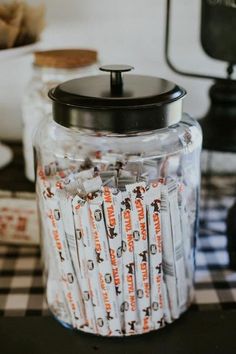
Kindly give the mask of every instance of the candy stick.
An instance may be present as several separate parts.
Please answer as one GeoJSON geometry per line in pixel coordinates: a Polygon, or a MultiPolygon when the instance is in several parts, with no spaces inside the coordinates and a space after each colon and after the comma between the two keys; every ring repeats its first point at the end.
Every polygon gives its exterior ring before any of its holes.
{"type": "Polygon", "coordinates": [[[170,309],[169,304],[168,297],[167,288],[164,278],[162,282],[162,286],[163,304],[163,312],[164,322],[168,323],[172,323],[174,321],[172,321],[170,309]]]}
{"type": "Polygon", "coordinates": [[[43,168],[42,168],[45,175],[48,179],[48,177],[63,178],[67,176],[72,172],[71,168],[66,168],[60,164],[57,156],[45,153],[41,155],[43,158],[42,164],[43,168]]]}
{"type": "Polygon", "coordinates": [[[93,308],[91,298],[91,294],[89,294],[89,287],[86,275],[84,271],[84,267],[83,266],[81,257],[79,257],[79,250],[77,246],[77,239],[75,233],[74,221],[73,217],[72,202],[73,197],[67,193],[65,189],[57,190],[57,194],[59,201],[66,238],[68,245],[76,277],[82,291],[85,308],[86,316],[89,328],[95,332],[96,332],[96,326],[94,316],[93,308]]]}
{"type": "Polygon", "coordinates": [[[46,161],[44,161],[44,165],[43,170],[46,177],[47,175],[47,178],[56,175],[57,171],[57,165],[55,159],[54,161],[54,158],[52,162],[52,157],[50,160],[46,161]]]}
{"type": "Polygon", "coordinates": [[[147,235],[146,214],[146,210],[144,201],[145,189],[145,183],[141,182],[125,186],[128,192],[129,192],[131,200],[132,207],[132,211],[131,216],[134,240],[134,246],[135,272],[136,281],[137,289],[137,301],[139,312],[139,316],[141,327],[142,332],[148,332],[151,328],[151,317],[150,294],[149,271],[149,263],[148,248],[147,235]]]}
{"type": "Polygon", "coordinates": [[[117,179],[114,177],[112,177],[108,179],[104,182],[103,181],[103,186],[106,186],[112,188],[116,188],[117,184],[117,179]]]}
{"type": "Polygon", "coordinates": [[[42,197],[42,188],[38,182],[36,185],[37,204],[38,210],[41,216],[39,219],[40,225],[39,223],[40,234],[44,236],[40,238],[40,243],[43,262],[43,266],[44,270],[43,274],[43,280],[45,280],[44,278],[48,276],[47,275],[49,270],[49,265],[51,256],[51,252],[55,253],[55,250],[52,244],[51,236],[49,234],[49,229],[47,223],[46,209],[44,205],[45,201],[42,197]]]}
{"type": "Polygon", "coordinates": [[[95,247],[96,256],[98,264],[99,272],[99,278],[104,302],[107,314],[108,321],[110,330],[112,335],[121,335],[121,327],[120,318],[117,299],[116,295],[114,279],[112,269],[108,243],[104,220],[102,206],[102,197],[97,197],[94,199],[89,201],[89,207],[90,221],[95,247]]]}
{"type": "Polygon", "coordinates": [[[127,184],[131,184],[136,182],[136,178],[135,176],[131,176],[129,177],[119,177],[117,187],[120,189],[118,190],[124,191],[126,190],[125,187],[127,184]]]}
{"type": "Polygon", "coordinates": [[[82,182],[83,187],[86,194],[98,191],[102,185],[102,181],[100,177],[98,175],[97,177],[90,179],[88,179],[82,182]]]}
{"type": "MultiPolygon", "coordinates": [[[[126,170],[127,168],[126,173],[128,172],[130,175],[135,177],[138,182],[143,170],[143,159],[139,157],[130,155],[127,161],[126,170]]],[[[125,176],[122,170],[122,174],[125,178],[125,176]]]]}
{"type": "Polygon", "coordinates": [[[162,231],[163,253],[163,259],[162,263],[163,267],[163,276],[166,287],[169,305],[169,308],[171,313],[171,317],[174,319],[178,318],[180,313],[179,310],[177,299],[178,296],[177,291],[175,264],[173,251],[174,247],[173,245],[171,223],[169,206],[168,195],[168,190],[166,185],[163,185],[161,192],[161,219],[162,231]]]}
{"type": "Polygon", "coordinates": [[[187,202],[185,186],[182,184],[179,189],[178,197],[179,211],[180,213],[181,231],[183,241],[184,253],[185,264],[186,276],[186,280],[188,288],[188,302],[192,302],[191,301],[193,297],[194,289],[194,271],[193,256],[193,252],[191,238],[192,233],[191,232],[191,227],[188,218],[187,206],[187,202]]]}
{"type": "Polygon", "coordinates": [[[47,285],[46,293],[48,305],[49,305],[50,309],[57,319],[69,325],[72,325],[70,317],[70,314],[66,311],[68,311],[66,304],[66,300],[63,293],[62,293],[60,288],[61,284],[58,286],[59,283],[58,280],[54,281],[50,280],[47,285]]]}
{"type": "Polygon", "coordinates": [[[68,248],[67,243],[58,222],[60,220],[56,219],[59,217],[58,209],[54,209],[53,213],[52,210],[48,212],[48,216],[51,221],[52,231],[53,236],[55,241],[54,246],[57,247],[58,252],[57,254],[57,258],[60,263],[60,270],[63,281],[64,280],[63,284],[66,283],[67,295],[66,297],[69,302],[69,305],[72,312],[76,321],[76,324],[80,327],[85,324],[84,307],[82,300],[82,296],[79,288],[77,282],[73,267],[71,263],[69,252],[68,248]]]}
{"type": "MultiPolygon", "coordinates": [[[[115,285],[117,300],[118,298],[119,309],[123,301],[122,290],[122,255],[121,246],[122,236],[120,214],[120,208],[122,199],[120,191],[118,194],[116,189],[107,187],[102,187],[103,208],[105,217],[105,221],[108,238],[110,255],[112,268],[115,285]]],[[[123,328],[123,316],[120,316],[120,318],[123,328]]]]}
{"type": "MultiPolygon", "coordinates": [[[[63,291],[63,281],[59,273],[56,260],[56,250],[53,246],[52,239],[48,233],[48,229],[46,224],[44,220],[43,228],[44,226],[44,239],[43,237],[44,246],[43,251],[48,253],[43,256],[45,263],[44,268],[46,265],[45,274],[47,274],[46,285],[46,295],[47,301],[54,315],[60,320],[68,324],[72,325],[71,320],[70,311],[68,307],[68,304],[63,291]]],[[[43,210],[40,211],[43,212],[43,210]]]]}
{"type": "Polygon", "coordinates": [[[62,290],[63,286],[62,281],[59,274],[58,273],[57,265],[55,263],[55,258],[51,256],[50,261],[51,263],[49,269],[46,288],[46,295],[49,306],[55,316],[60,320],[68,324],[72,325],[70,315],[70,313],[66,299],[62,290]]]}
{"type": "Polygon", "coordinates": [[[145,172],[148,176],[148,179],[151,180],[155,180],[157,175],[158,175],[158,165],[156,161],[152,160],[145,160],[143,166],[144,174],[145,172]]]}
{"type": "Polygon", "coordinates": [[[94,245],[90,224],[89,214],[88,203],[86,202],[77,195],[73,199],[72,203],[74,214],[74,220],[76,232],[77,248],[79,253],[79,257],[81,264],[81,269],[83,270],[85,277],[87,274],[89,289],[89,296],[91,297],[93,306],[94,314],[96,319],[96,323],[97,333],[103,335],[109,335],[108,320],[107,322],[106,313],[102,297],[100,286],[98,281],[99,277],[99,274],[94,245]]]}
{"type": "Polygon", "coordinates": [[[184,252],[182,236],[181,232],[180,217],[178,203],[177,186],[176,181],[172,180],[167,182],[168,195],[170,210],[171,226],[172,230],[173,248],[175,264],[176,276],[177,283],[178,305],[181,313],[186,307],[188,295],[188,289],[187,285],[185,269],[184,252]]]}
{"type": "Polygon", "coordinates": [[[38,177],[40,188],[44,198],[44,203],[49,233],[52,239],[52,244],[56,251],[55,253],[58,267],[62,281],[64,293],[67,300],[72,319],[72,323],[74,327],[79,328],[84,325],[85,325],[84,308],[81,298],[81,294],[76,279],[73,267],[71,261],[67,244],[64,232],[63,224],[61,219],[61,215],[57,198],[56,197],[56,190],[54,186],[54,179],[46,179],[41,169],[38,177]]]}
{"type": "Polygon", "coordinates": [[[91,169],[81,171],[76,174],[76,177],[83,181],[89,179],[93,178],[94,176],[94,168],[89,168],[91,169]]]}
{"type": "Polygon", "coordinates": [[[104,171],[100,172],[100,176],[102,180],[103,184],[109,179],[113,177],[114,178],[116,179],[117,177],[117,171],[115,170],[107,170],[109,171],[104,171]]]}
{"type": "Polygon", "coordinates": [[[112,170],[110,169],[115,168],[116,164],[120,162],[122,164],[123,164],[124,156],[125,155],[113,153],[111,152],[102,155],[102,161],[101,161],[104,165],[104,169],[107,170],[112,170]]]}
{"type": "Polygon", "coordinates": [[[147,208],[148,227],[149,245],[150,275],[151,297],[151,318],[155,329],[159,328],[163,324],[159,321],[163,318],[163,307],[162,284],[163,280],[162,271],[162,246],[161,223],[160,214],[161,192],[161,183],[151,183],[145,195],[145,201],[147,208]]]}
{"type": "Polygon", "coordinates": [[[127,192],[122,192],[122,200],[121,204],[122,208],[121,212],[122,228],[122,245],[123,243],[122,252],[123,274],[124,283],[123,284],[123,297],[124,301],[122,305],[122,310],[124,311],[125,327],[125,334],[128,335],[135,334],[136,330],[138,317],[137,316],[137,308],[135,280],[135,274],[134,251],[134,244],[132,231],[131,208],[131,201],[127,192]]]}

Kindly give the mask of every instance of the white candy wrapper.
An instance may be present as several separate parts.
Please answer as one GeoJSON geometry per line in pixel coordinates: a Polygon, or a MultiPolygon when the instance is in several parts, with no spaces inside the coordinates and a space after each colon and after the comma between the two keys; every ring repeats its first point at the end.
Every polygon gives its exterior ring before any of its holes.
{"type": "Polygon", "coordinates": [[[51,264],[50,264],[48,277],[47,281],[46,292],[47,300],[48,304],[57,318],[61,321],[72,326],[70,312],[68,308],[67,301],[62,290],[63,288],[62,280],[60,278],[60,274],[59,276],[57,266],[55,263],[55,257],[51,257],[50,260],[51,264]]]}
{"type": "Polygon", "coordinates": [[[85,170],[77,173],[77,178],[78,178],[83,181],[88,179],[92,179],[94,176],[94,168],[90,168],[92,169],[85,170]]]}
{"type": "Polygon", "coordinates": [[[138,320],[137,311],[136,288],[135,283],[135,274],[134,251],[134,245],[132,224],[131,215],[132,212],[131,207],[131,201],[128,192],[122,192],[122,200],[121,204],[122,208],[121,212],[122,228],[122,240],[123,278],[123,297],[124,301],[122,305],[122,310],[124,311],[125,327],[125,331],[126,335],[131,335],[136,333],[137,329],[137,324],[138,320]]]}
{"type": "MultiPolygon", "coordinates": [[[[84,306],[82,300],[82,295],[77,283],[77,280],[71,262],[69,252],[67,248],[66,241],[61,235],[60,227],[56,227],[57,222],[53,212],[49,210],[48,215],[49,219],[50,218],[52,226],[52,233],[55,241],[54,246],[58,247],[57,248],[58,253],[58,262],[60,262],[60,270],[61,276],[63,280],[63,286],[65,283],[66,297],[67,301],[69,304],[70,311],[74,318],[77,328],[83,327],[86,323],[84,313],[84,306]]],[[[54,213],[58,213],[58,209],[54,209],[54,213]]]]}
{"type": "Polygon", "coordinates": [[[53,177],[57,179],[61,179],[65,178],[69,175],[75,172],[70,168],[63,168],[58,161],[57,157],[55,156],[48,156],[47,159],[45,155],[45,159],[46,158],[43,162],[43,172],[47,178],[53,177]]]}
{"type": "Polygon", "coordinates": [[[57,264],[56,250],[53,245],[53,241],[48,232],[47,223],[42,226],[47,228],[43,231],[46,232],[46,237],[44,237],[43,242],[45,242],[43,250],[44,254],[43,255],[46,269],[46,273],[48,273],[46,281],[47,281],[46,290],[47,302],[50,307],[59,320],[70,325],[72,325],[69,307],[63,291],[63,284],[64,280],[61,278],[57,264]]]}
{"type": "Polygon", "coordinates": [[[46,156],[44,157],[43,166],[43,172],[46,177],[52,177],[56,175],[58,169],[55,160],[52,156],[50,157],[46,156]]]}
{"type": "Polygon", "coordinates": [[[38,175],[39,183],[44,200],[44,208],[48,225],[49,235],[51,236],[53,248],[56,256],[59,273],[62,280],[64,294],[67,301],[71,316],[72,325],[76,328],[80,328],[86,324],[84,313],[84,305],[83,305],[81,292],[77,282],[73,267],[71,261],[68,247],[65,236],[63,224],[61,218],[61,214],[57,197],[56,196],[56,190],[54,186],[55,180],[51,179],[49,184],[49,179],[46,179],[42,171],[42,169],[38,175]]]}
{"type": "MultiPolygon", "coordinates": [[[[168,197],[168,190],[166,185],[163,185],[161,192],[161,219],[162,231],[163,253],[163,257],[162,266],[163,264],[164,281],[166,285],[167,297],[168,297],[169,307],[172,319],[175,319],[179,317],[180,313],[178,305],[178,299],[177,284],[175,267],[174,250],[174,246],[172,238],[172,231],[170,215],[170,211],[168,197]]],[[[167,306],[164,307],[167,309],[167,306]]]]}
{"type": "Polygon", "coordinates": [[[57,189],[62,190],[66,190],[67,194],[69,194],[74,197],[80,188],[80,182],[78,178],[77,177],[78,173],[70,173],[69,175],[63,178],[58,179],[56,183],[56,185],[57,189]]]}
{"type": "Polygon", "coordinates": [[[100,284],[102,291],[103,298],[107,315],[108,322],[111,334],[117,336],[121,335],[121,327],[119,310],[118,303],[116,295],[115,286],[111,263],[108,241],[107,235],[105,227],[104,219],[102,207],[102,197],[97,197],[94,199],[89,201],[90,223],[95,246],[96,258],[98,263],[100,284]]]}
{"type": "Polygon", "coordinates": [[[74,196],[72,204],[73,206],[74,216],[74,220],[76,232],[77,248],[79,255],[80,262],[82,271],[87,278],[89,287],[88,293],[88,297],[91,298],[95,317],[96,325],[96,331],[95,333],[103,335],[109,335],[108,320],[107,322],[105,307],[103,301],[99,280],[99,273],[98,266],[96,258],[94,242],[90,226],[90,219],[89,212],[88,203],[86,202],[78,196],[74,196]]]}
{"type": "Polygon", "coordinates": [[[135,269],[137,301],[139,312],[140,327],[140,331],[143,333],[147,332],[151,330],[151,317],[150,294],[149,271],[148,241],[147,239],[148,235],[147,233],[146,216],[146,208],[144,198],[146,192],[144,181],[139,183],[131,184],[126,186],[126,190],[129,192],[131,200],[132,208],[131,216],[133,233],[134,241],[134,249],[135,269]]]}
{"type": "Polygon", "coordinates": [[[38,188],[40,210],[45,216],[41,221],[49,237],[44,237],[44,247],[46,251],[46,270],[51,272],[48,276],[47,295],[51,308],[60,321],[70,324],[75,328],[88,332],[108,336],[115,336],[141,334],[161,327],[177,318],[188,306],[193,286],[191,228],[188,224],[189,215],[186,203],[187,198],[177,181],[170,178],[158,179],[156,162],[148,163],[130,160],[127,165],[115,155],[104,164],[99,150],[97,160],[98,166],[88,159],[77,170],[69,169],[66,163],[65,171],[61,170],[59,164],[50,160],[42,169],[38,169],[38,188]],[[49,260],[53,252],[53,263],[49,260]],[[55,274],[50,270],[55,267],[55,274]]]}
{"type": "Polygon", "coordinates": [[[162,267],[162,244],[160,208],[161,200],[161,189],[162,185],[159,183],[151,183],[145,195],[145,202],[147,209],[149,244],[150,277],[151,295],[151,318],[154,328],[157,329],[162,325],[163,311],[163,307],[162,284],[163,280],[162,267]]]}
{"type": "Polygon", "coordinates": [[[172,323],[173,322],[171,316],[171,314],[169,306],[168,296],[167,291],[167,287],[165,282],[163,278],[162,284],[162,288],[163,304],[163,312],[164,322],[168,323],[172,323]]]}
{"type": "Polygon", "coordinates": [[[59,201],[60,209],[62,214],[62,218],[65,232],[66,239],[68,244],[69,250],[74,268],[75,274],[78,282],[81,289],[85,307],[85,311],[87,322],[87,324],[91,331],[96,331],[96,326],[94,317],[94,313],[92,304],[91,295],[89,292],[89,287],[87,277],[84,271],[83,263],[83,259],[81,259],[80,250],[77,245],[78,241],[75,232],[73,213],[72,206],[72,201],[73,197],[63,189],[61,189],[56,191],[59,201]]]}
{"type": "Polygon", "coordinates": [[[101,176],[97,176],[97,177],[83,181],[82,184],[84,190],[86,194],[95,192],[99,190],[101,190],[100,189],[102,185],[102,181],[100,177],[101,176]]]}
{"type": "Polygon", "coordinates": [[[170,209],[171,223],[172,228],[173,250],[174,254],[177,283],[178,304],[181,314],[186,308],[188,297],[188,288],[187,284],[185,268],[184,251],[182,235],[181,231],[180,216],[178,202],[178,194],[176,181],[172,180],[167,182],[168,192],[168,196],[170,209]]]}
{"type": "MultiPolygon", "coordinates": [[[[123,301],[122,276],[122,242],[121,219],[121,210],[120,212],[122,198],[121,196],[121,192],[118,192],[116,189],[107,187],[102,187],[103,208],[105,217],[105,221],[108,238],[110,254],[112,268],[115,286],[117,299],[118,299],[119,309],[121,306],[123,301]]],[[[120,319],[123,323],[122,315],[120,319]]]]}
{"type": "Polygon", "coordinates": [[[114,153],[108,152],[110,153],[103,154],[102,157],[102,162],[104,165],[106,170],[109,169],[110,169],[115,166],[117,162],[119,162],[123,163],[124,157],[124,155],[122,154],[114,153]]]}
{"type": "Polygon", "coordinates": [[[191,240],[192,234],[190,223],[188,219],[187,206],[187,202],[185,190],[185,186],[183,184],[181,188],[180,188],[178,201],[179,205],[180,216],[181,226],[181,231],[183,240],[184,252],[185,264],[188,288],[188,301],[191,302],[193,298],[194,288],[194,269],[193,258],[194,260],[193,251],[193,246],[192,244],[193,240],[191,240]]]}

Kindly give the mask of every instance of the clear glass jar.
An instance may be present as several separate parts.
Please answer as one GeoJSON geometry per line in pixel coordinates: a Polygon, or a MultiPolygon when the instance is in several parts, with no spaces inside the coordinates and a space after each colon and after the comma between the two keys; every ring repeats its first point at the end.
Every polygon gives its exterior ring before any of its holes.
{"type": "MultiPolygon", "coordinates": [[[[202,137],[199,124],[184,113],[177,123],[157,129],[125,132],[86,129],[82,127],[66,127],[53,120],[44,122],[37,131],[35,147],[37,152],[37,196],[42,227],[42,244],[48,305],[55,317],[66,326],[88,332],[105,336],[115,336],[140,334],[159,329],[178,318],[189,306],[193,297],[194,271],[194,255],[198,225],[198,214],[200,175],[199,165],[202,137]]],[[[57,120],[59,111],[54,107],[54,119],[57,120]]],[[[104,117],[107,108],[102,109],[104,117]]]]}
{"type": "Polygon", "coordinates": [[[33,137],[36,130],[42,119],[50,119],[51,113],[51,102],[48,96],[48,91],[53,87],[64,81],[76,78],[96,74],[98,66],[97,61],[97,53],[92,50],[86,50],[80,49],[70,50],[64,50],[53,50],[36,52],[35,54],[32,79],[27,86],[23,97],[22,104],[23,134],[23,150],[25,162],[25,172],[26,176],[30,181],[34,182],[35,178],[34,167],[33,137]],[[71,52],[73,52],[73,62],[70,58],[71,52]]]}

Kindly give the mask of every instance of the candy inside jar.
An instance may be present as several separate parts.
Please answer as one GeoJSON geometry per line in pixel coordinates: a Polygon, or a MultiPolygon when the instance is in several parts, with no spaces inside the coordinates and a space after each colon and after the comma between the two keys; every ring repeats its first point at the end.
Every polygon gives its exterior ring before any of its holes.
{"type": "MultiPolygon", "coordinates": [[[[189,306],[193,298],[194,280],[194,251],[198,226],[199,170],[199,158],[201,146],[201,132],[197,123],[186,115],[182,115],[179,103],[183,94],[181,89],[161,79],[131,75],[126,76],[123,84],[110,81],[110,90],[106,75],[74,80],[61,85],[49,94],[54,101],[54,121],[44,122],[37,134],[36,144],[37,156],[37,194],[42,227],[42,242],[48,305],[53,314],[64,324],[83,331],[105,336],[116,336],[140,334],[159,329],[178,318],[189,306]],[[137,89],[137,80],[146,81],[137,89]],[[173,103],[175,110],[165,107],[173,103]],[[155,96],[150,92],[155,91],[155,96]]],[[[102,69],[108,70],[120,80],[122,71],[129,70],[119,66],[102,69]]]]}

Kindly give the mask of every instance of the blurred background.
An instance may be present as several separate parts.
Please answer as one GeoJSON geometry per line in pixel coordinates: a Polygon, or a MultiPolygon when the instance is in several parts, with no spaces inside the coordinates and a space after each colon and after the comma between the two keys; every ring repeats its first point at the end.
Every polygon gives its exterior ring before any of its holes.
{"type": "MultiPolygon", "coordinates": [[[[73,70],[68,69],[68,57],[63,59],[66,75],[48,72],[44,78],[50,58],[44,56],[40,64],[33,54],[35,50],[41,51],[57,49],[82,48],[96,50],[98,59],[94,65],[87,65],[83,74],[83,67],[77,74],[82,75],[97,74],[99,65],[112,64],[128,64],[134,67],[137,74],[151,75],[164,78],[174,82],[187,90],[187,95],[183,101],[183,110],[197,120],[207,116],[203,132],[202,171],[207,175],[204,196],[207,202],[210,198],[210,190],[214,194],[234,198],[235,192],[236,158],[235,96],[236,92],[234,66],[236,54],[235,31],[235,1],[227,0],[144,0],[122,0],[118,1],[102,0],[98,1],[92,0],[32,0],[22,1],[0,0],[0,142],[7,144],[24,141],[24,150],[25,158],[31,165],[31,170],[26,165],[26,176],[34,182],[32,138],[34,128],[43,117],[51,111],[51,104],[47,97],[48,89],[61,81],[65,81],[77,75],[73,70]],[[23,43],[15,41],[15,48],[5,50],[1,43],[4,39],[4,31],[10,23],[12,34],[19,23],[19,13],[23,5],[26,19],[21,21],[21,31],[25,29],[28,20],[28,30],[37,27],[37,36],[28,43],[37,42],[32,46],[21,47],[23,43]],[[229,175],[231,179],[223,182],[212,178],[212,174],[229,175]],[[4,15],[4,4],[11,5],[8,16],[4,15]],[[209,97],[209,90],[213,87],[212,106],[209,97]],[[167,66],[167,52],[166,44],[171,65],[167,66]],[[172,67],[178,68],[181,74],[172,67]],[[181,75],[186,72],[192,75],[181,75]],[[34,59],[37,65],[33,67],[34,59]],[[41,111],[41,104],[45,110],[41,111]],[[167,12],[168,5],[171,11],[167,12]],[[167,28],[169,35],[167,40],[167,28]],[[37,74],[41,69],[41,75],[37,74]]],[[[0,152],[1,166],[11,159],[11,151],[0,143],[0,152]]],[[[10,171],[3,168],[1,189],[12,189],[6,185],[10,171]]],[[[21,155],[14,161],[20,161],[23,176],[23,161],[21,155]]]]}
{"type": "MultiPolygon", "coordinates": [[[[25,277],[26,285],[22,285],[22,279],[15,281],[4,276],[12,273],[15,277],[14,267],[31,277],[33,267],[40,278],[39,225],[35,197],[32,137],[35,124],[50,113],[51,105],[47,95],[48,90],[53,84],[73,78],[76,69],[81,69],[80,65],[70,68],[70,55],[63,58],[63,70],[56,65],[52,68],[48,63],[52,58],[47,56],[35,56],[37,65],[33,66],[35,50],[39,51],[78,48],[96,50],[99,60],[93,59],[86,69],[87,74],[97,74],[99,65],[112,64],[124,64],[134,66],[136,74],[152,75],[172,81],[186,89],[187,95],[183,101],[183,110],[197,120],[207,116],[203,139],[204,145],[201,163],[202,173],[201,207],[200,214],[200,232],[198,252],[196,258],[197,269],[196,278],[197,295],[194,307],[201,309],[236,309],[236,170],[236,75],[233,70],[236,60],[236,0],[172,0],[169,22],[169,35],[168,44],[172,67],[168,66],[165,54],[165,43],[167,24],[166,9],[171,0],[37,0],[0,0],[0,256],[5,259],[0,265],[0,275],[4,280],[0,301],[0,314],[24,316],[28,313],[42,315],[47,307],[43,299],[43,289],[41,278],[37,280],[25,277]],[[14,49],[2,47],[4,32],[10,21],[4,14],[4,5],[13,3],[17,6],[21,2],[34,6],[44,6],[46,12],[39,10],[45,18],[39,26],[40,32],[35,44],[24,47],[18,43],[14,49]],[[31,285],[36,287],[37,300],[28,301],[27,294],[31,285]],[[23,150],[30,165],[30,170],[24,161],[23,150]],[[36,247],[27,253],[29,249],[25,249],[24,245],[36,247]],[[22,138],[29,140],[22,148],[22,138]],[[213,105],[209,98],[209,89],[211,89],[213,105]],[[181,70],[182,74],[177,73],[173,66],[181,70]],[[191,72],[192,76],[182,75],[191,72]],[[206,11],[202,12],[202,3],[206,11]],[[14,299],[13,294],[19,297],[14,299]]],[[[18,16],[13,8],[12,32],[14,32],[18,16]]],[[[34,19],[28,12],[28,22],[33,26],[34,19]]],[[[81,70],[81,75],[86,73],[81,70]]]]}
{"type": "MultiPolygon", "coordinates": [[[[41,37],[40,49],[69,47],[88,48],[94,48],[98,50],[99,57],[101,64],[114,63],[120,63],[129,64],[135,67],[136,72],[164,77],[179,84],[187,90],[188,94],[184,102],[184,110],[196,118],[202,117],[206,112],[208,105],[208,89],[211,81],[207,80],[187,78],[173,73],[168,67],[164,58],[165,13],[166,0],[121,0],[117,1],[105,0],[96,1],[92,0],[46,0],[46,26],[41,37]]],[[[187,71],[203,72],[218,76],[225,75],[226,63],[209,58],[204,52],[200,44],[200,24],[201,2],[197,0],[193,1],[183,0],[173,0],[171,42],[171,53],[174,63],[187,71]]],[[[26,55],[18,58],[0,62],[0,139],[21,139],[22,133],[21,113],[20,109],[22,97],[25,88],[32,74],[32,55],[26,55]]],[[[28,0],[29,4],[36,4],[43,1],[28,0]]]]}

